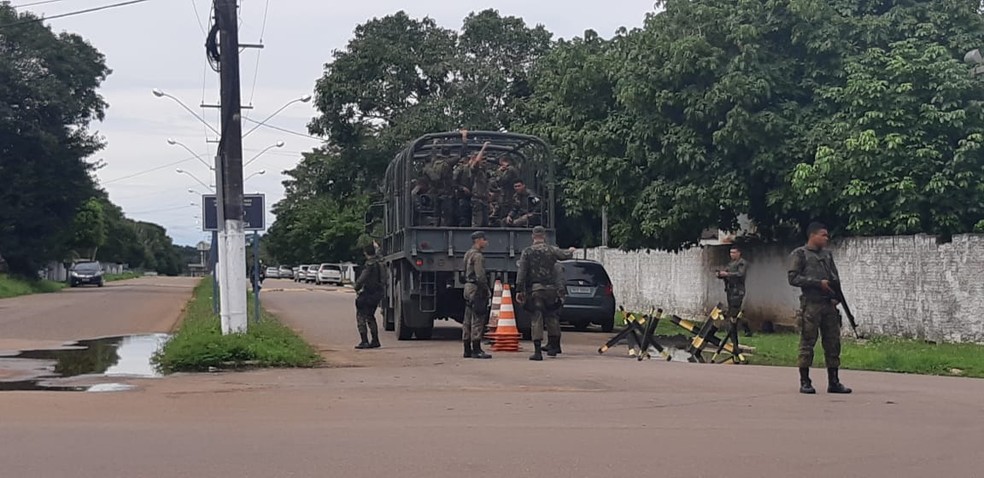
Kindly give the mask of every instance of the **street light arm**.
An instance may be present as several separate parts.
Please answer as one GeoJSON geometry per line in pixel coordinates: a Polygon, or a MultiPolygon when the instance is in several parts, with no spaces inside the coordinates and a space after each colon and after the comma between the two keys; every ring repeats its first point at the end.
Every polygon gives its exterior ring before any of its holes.
{"type": "Polygon", "coordinates": [[[311,100],[311,95],[305,95],[305,96],[291,101],[287,103],[263,120],[259,122],[252,128],[245,133],[242,137],[244,138],[253,132],[282,111],[291,105],[298,102],[307,102],[311,100]]]}
{"type": "Polygon", "coordinates": [[[244,168],[256,160],[262,155],[266,152],[273,148],[278,148],[283,147],[285,143],[282,141],[278,141],[278,142],[265,148],[253,157],[244,163],[243,166],[244,168]]]}
{"type": "Polygon", "coordinates": [[[162,97],[166,97],[176,102],[212,131],[216,134],[221,136],[220,132],[212,126],[199,115],[182,102],[181,100],[167,93],[157,89],[156,88],[153,92],[155,96],[162,97]]]}
{"type": "Polygon", "coordinates": [[[214,167],[206,162],[203,158],[181,142],[170,139],[169,138],[168,143],[173,145],[177,145],[183,148],[195,157],[211,171],[214,171],[214,167]]]}
{"type": "Polygon", "coordinates": [[[179,169],[175,171],[179,174],[183,174],[187,175],[192,178],[197,182],[207,189],[212,190],[214,190],[214,188],[201,181],[201,180],[191,173],[187,171],[180,169],[179,169]]]}

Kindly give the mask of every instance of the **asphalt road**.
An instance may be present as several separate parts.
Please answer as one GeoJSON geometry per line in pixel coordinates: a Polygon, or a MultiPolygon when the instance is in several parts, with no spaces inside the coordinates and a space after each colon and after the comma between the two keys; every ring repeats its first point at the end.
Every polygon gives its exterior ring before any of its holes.
{"type": "Polygon", "coordinates": [[[32,295],[0,300],[0,350],[16,350],[38,347],[44,348],[84,339],[147,333],[169,333],[176,323],[198,280],[191,278],[173,277],[145,277],[126,281],[108,282],[101,288],[90,286],[66,289],[57,293],[32,295]]]}
{"type": "Polygon", "coordinates": [[[120,393],[19,392],[0,394],[0,476],[91,477],[118,476],[366,477],[647,476],[712,477],[871,477],[976,476],[984,460],[978,452],[984,432],[984,380],[847,372],[841,378],[856,391],[850,396],[799,395],[795,369],[698,364],[627,359],[622,348],[600,356],[595,351],[607,334],[566,332],[563,356],[537,363],[528,361],[529,342],[522,353],[496,353],[492,360],[462,360],[455,325],[443,327],[436,341],[397,342],[392,333],[384,333],[382,350],[355,351],[354,295],[346,291],[294,285],[290,280],[266,282],[264,303],[319,347],[331,365],[313,370],[280,370],[183,376],[139,381],[140,390],[120,393]]]}

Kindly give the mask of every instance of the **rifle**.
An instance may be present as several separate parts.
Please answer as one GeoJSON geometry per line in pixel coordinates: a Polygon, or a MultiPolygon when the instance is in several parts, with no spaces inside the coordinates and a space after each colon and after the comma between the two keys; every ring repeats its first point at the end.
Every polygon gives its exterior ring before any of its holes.
{"type": "Polygon", "coordinates": [[[835,295],[835,299],[841,304],[857,339],[861,339],[862,338],[858,332],[855,318],[844,296],[841,285],[840,280],[831,280],[827,282],[835,295]]]}

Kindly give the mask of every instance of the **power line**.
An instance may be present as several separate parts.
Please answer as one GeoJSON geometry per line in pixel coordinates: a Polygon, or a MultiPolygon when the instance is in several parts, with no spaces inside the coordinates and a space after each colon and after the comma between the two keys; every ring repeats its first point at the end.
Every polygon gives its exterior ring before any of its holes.
{"type": "Polygon", "coordinates": [[[46,0],[30,3],[15,5],[11,6],[15,8],[20,8],[47,4],[60,2],[65,0],[46,0]]]}
{"type": "Polygon", "coordinates": [[[169,167],[177,165],[197,158],[196,155],[188,158],[178,161],[146,170],[135,173],[125,176],[101,182],[100,184],[104,185],[113,183],[136,177],[163,169],[169,167]]]}
{"type": "MultiPolygon", "coordinates": [[[[256,56],[256,61],[254,69],[253,82],[250,94],[249,105],[252,105],[254,100],[258,76],[260,61],[262,54],[262,50],[258,50],[256,56]]],[[[269,0],[266,0],[265,4],[263,17],[259,39],[259,44],[263,45],[264,38],[267,19],[268,19],[269,0]]],[[[249,111],[245,117],[249,118],[249,111]]]]}
{"type": "Polygon", "coordinates": [[[43,21],[74,16],[106,10],[126,6],[147,2],[148,0],[129,0],[129,1],[106,5],[55,15],[24,20],[0,25],[0,28],[4,28],[9,27],[33,23],[43,22],[43,21]]]}
{"type": "Polygon", "coordinates": [[[203,35],[207,35],[207,33],[201,20],[200,14],[197,7],[197,3],[196,0],[191,0],[192,5],[194,10],[197,22],[203,35]]]}
{"type": "Polygon", "coordinates": [[[268,128],[290,134],[311,139],[314,139],[320,141],[324,140],[321,138],[317,137],[307,134],[289,130],[255,120],[251,118],[242,118],[246,121],[268,128]]]}
{"type": "Polygon", "coordinates": [[[192,207],[190,204],[188,205],[161,209],[133,212],[128,212],[124,211],[125,214],[134,214],[132,215],[141,214],[149,214],[163,212],[175,211],[192,207]]]}

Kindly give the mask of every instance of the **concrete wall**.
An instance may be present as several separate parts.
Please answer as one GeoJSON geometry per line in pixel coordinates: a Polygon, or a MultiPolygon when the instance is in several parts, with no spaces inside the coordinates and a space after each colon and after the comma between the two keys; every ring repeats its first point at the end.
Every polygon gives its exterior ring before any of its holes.
{"type": "MultiPolygon", "coordinates": [[[[984,235],[957,235],[951,243],[937,245],[934,236],[912,236],[851,238],[834,244],[832,248],[844,285],[844,292],[863,332],[944,341],[984,343],[984,235]]],[[[714,277],[712,271],[727,263],[728,246],[708,246],[678,253],[654,251],[625,252],[609,249],[595,249],[582,252],[578,255],[603,262],[612,277],[618,302],[631,310],[645,310],[654,305],[684,317],[702,317],[710,307],[725,300],[722,282],[714,277]]],[[[756,327],[767,321],[783,326],[793,326],[799,291],[787,285],[786,272],[787,255],[796,245],[769,245],[745,246],[745,257],[750,263],[744,314],[756,327]]]]}

